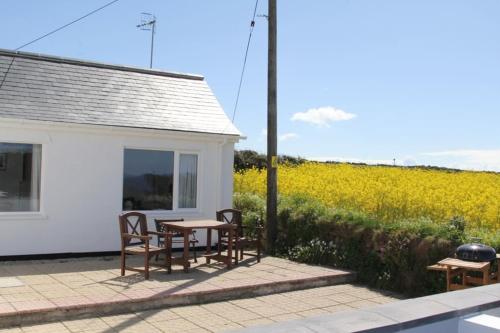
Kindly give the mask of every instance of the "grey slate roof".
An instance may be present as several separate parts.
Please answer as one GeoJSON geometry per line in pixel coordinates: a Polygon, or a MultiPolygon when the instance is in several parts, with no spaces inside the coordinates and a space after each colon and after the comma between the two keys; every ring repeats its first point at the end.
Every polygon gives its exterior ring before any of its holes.
{"type": "Polygon", "coordinates": [[[202,76],[182,74],[105,64],[19,52],[0,50],[0,118],[9,118],[84,124],[210,133],[241,136],[241,134],[231,122],[224,112],[211,90],[202,76]]]}

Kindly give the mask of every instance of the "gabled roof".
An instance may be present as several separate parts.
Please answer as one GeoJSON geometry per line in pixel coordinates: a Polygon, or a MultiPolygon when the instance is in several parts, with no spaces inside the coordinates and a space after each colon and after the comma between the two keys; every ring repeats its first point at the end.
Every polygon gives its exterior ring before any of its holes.
{"type": "Polygon", "coordinates": [[[96,125],[210,133],[240,136],[241,134],[226,115],[211,90],[202,76],[175,73],[114,65],[20,52],[9,51],[0,49],[0,118],[9,118],[96,125]]]}

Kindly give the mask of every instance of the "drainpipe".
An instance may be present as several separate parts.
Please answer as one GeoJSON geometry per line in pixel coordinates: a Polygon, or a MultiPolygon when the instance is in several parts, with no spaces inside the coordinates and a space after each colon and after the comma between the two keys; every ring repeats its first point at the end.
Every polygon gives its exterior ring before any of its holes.
{"type": "Polygon", "coordinates": [[[216,200],[216,210],[220,210],[222,207],[221,208],[222,186],[222,148],[226,143],[227,145],[227,138],[224,138],[223,141],[218,144],[217,145],[217,152],[216,169],[217,173],[216,184],[217,187],[216,192],[217,193],[216,200]]]}

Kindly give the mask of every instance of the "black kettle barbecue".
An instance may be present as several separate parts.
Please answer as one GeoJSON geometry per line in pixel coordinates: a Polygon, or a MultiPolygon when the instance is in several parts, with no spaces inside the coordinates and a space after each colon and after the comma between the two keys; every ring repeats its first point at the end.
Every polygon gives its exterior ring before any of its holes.
{"type": "Polygon", "coordinates": [[[462,245],[457,248],[456,253],[456,257],[461,260],[477,262],[484,262],[491,261],[496,259],[496,251],[491,247],[484,244],[479,243],[480,239],[473,239],[472,243],[462,245]]]}

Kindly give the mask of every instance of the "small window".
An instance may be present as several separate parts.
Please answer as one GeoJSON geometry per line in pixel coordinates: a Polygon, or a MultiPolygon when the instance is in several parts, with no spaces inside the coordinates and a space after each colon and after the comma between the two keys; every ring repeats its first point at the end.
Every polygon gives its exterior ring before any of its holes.
{"type": "Polygon", "coordinates": [[[0,212],[35,212],[40,210],[40,188],[41,166],[41,145],[35,144],[0,143],[0,212]]]}
{"type": "Polygon", "coordinates": [[[141,150],[137,149],[125,149],[124,156],[123,208],[123,210],[172,210],[173,204],[173,181],[174,159],[174,152],[170,151],[141,150]]]}
{"type": "Polygon", "coordinates": [[[179,208],[196,208],[197,202],[197,176],[198,160],[198,156],[194,154],[180,154],[179,167],[179,208]]]}

